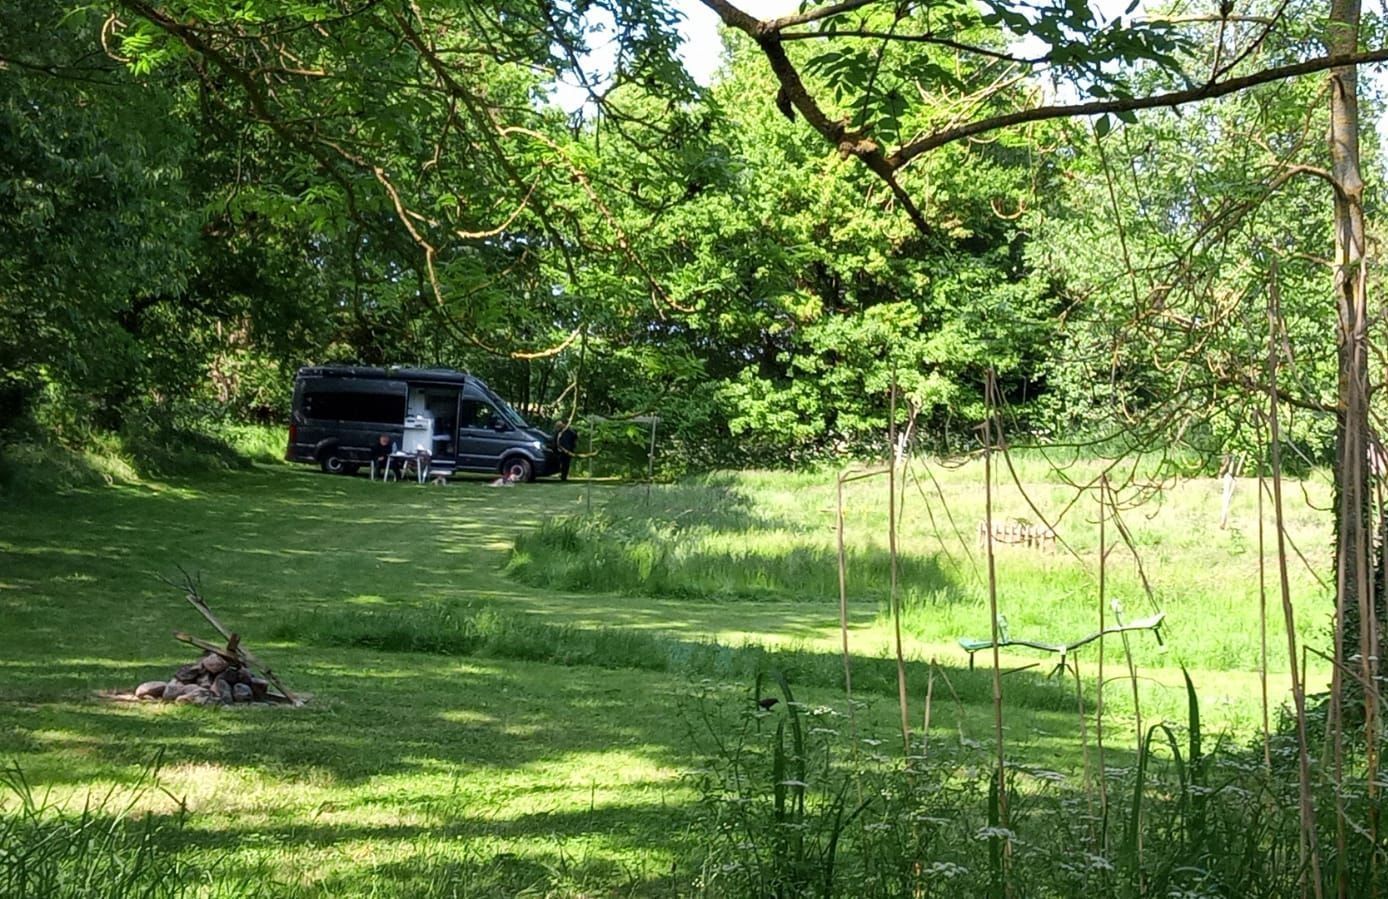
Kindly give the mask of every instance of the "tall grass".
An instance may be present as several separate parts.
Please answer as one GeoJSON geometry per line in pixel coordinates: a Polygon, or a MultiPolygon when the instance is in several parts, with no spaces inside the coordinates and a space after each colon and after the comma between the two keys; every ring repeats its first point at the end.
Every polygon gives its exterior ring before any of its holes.
{"type": "Polygon", "coordinates": [[[244,469],[255,463],[273,463],[282,460],[285,436],[283,428],[261,425],[208,423],[195,430],[155,427],[145,430],[135,427],[120,433],[89,431],[72,444],[59,442],[47,434],[11,435],[0,441],[0,493],[49,493],[75,487],[117,483],[135,483],[148,476],[193,475],[212,470],[244,469]]]}
{"type": "MultiPolygon", "coordinates": [[[[550,663],[677,674],[692,680],[703,678],[744,683],[777,671],[789,672],[799,684],[836,690],[843,686],[842,660],[835,654],[792,648],[769,648],[758,643],[731,647],[720,643],[683,640],[661,634],[618,628],[587,628],[547,623],[525,615],[503,613],[493,606],[454,601],[428,607],[380,611],[365,609],[318,610],[291,615],[278,623],[270,632],[272,639],[322,645],[550,663]]],[[[1010,680],[1010,697],[1037,711],[1069,711],[1075,699],[1058,680],[1022,673],[1010,680]]],[[[875,657],[854,660],[853,683],[856,692],[888,696],[897,695],[896,662],[875,657]]],[[[951,685],[960,703],[986,703],[990,688],[987,671],[950,671],[951,685]]],[[[907,666],[911,683],[922,687],[929,677],[928,665],[917,662],[907,666]]]]}
{"type": "Polygon", "coordinates": [[[122,450],[118,440],[108,435],[103,439],[91,442],[82,449],[75,449],[44,439],[18,440],[10,439],[0,443],[0,492],[18,494],[51,492],[67,488],[136,481],[141,477],[127,455],[122,450]]]}
{"type": "Polygon", "coordinates": [[[131,897],[170,899],[191,895],[196,884],[196,872],[163,847],[163,836],[182,827],[182,819],[163,820],[133,813],[141,796],[152,786],[152,776],[121,795],[113,791],[90,797],[76,810],[36,794],[17,765],[0,770],[0,899],[127,899],[131,897]]]}
{"type": "MultiPolygon", "coordinates": [[[[1264,765],[1261,745],[1205,744],[1194,687],[1188,686],[1189,718],[1184,727],[1159,723],[1148,730],[1132,763],[1104,770],[1109,801],[1101,807],[1087,785],[1052,771],[1009,765],[1006,789],[1011,814],[1008,831],[998,829],[995,768],[985,746],[937,739],[927,748],[919,741],[908,756],[881,751],[896,742],[886,735],[867,735],[854,747],[841,709],[800,705],[782,682],[784,702],[767,711],[748,696],[711,692],[684,713],[692,740],[704,751],[705,763],[690,775],[702,796],[697,825],[702,846],[697,884],[704,896],[737,897],[1045,897],[1289,897],[1301,895],[1305,870],[1296,849],[1299,824],[1295,740],[1287,733],[1274,738],[1273,767],[1264,765]],[[1001,842],[1011,846],[1004,881],[1001,842]]],[[[1372,856],[1381,850],[1360,833],[1349,845],[1349,896],[1374,895],[1372,856]]],[[[1352,800],[1356,821],[1386,803],[1361,790],[1352,800]]],[[[1318,807],[1332,809],[1333,787],[1323,782],[1318,789],[1318,807]]],[[[1334,814],[1327,811],[1317,824],[1326,835],[1334,831],[1334,814]]]]}
{"type": "MultiPolygon", "coordinates": [[[[828,547],[798,543],[793,527],[772,523],[748,527],[746,531],[726,530],[687,509],[667,519],[628,514],[619,517],[602,510],[591,516],[565,516],[548,519],[538,529],[518,537],[506,571],[522,583],[572,591],[610,592],[712,601],[749,601],[768,600],[828,603],[837,589],[836,556],[828,547]]],[[[934,557],[913,556],[901,560],[901,575],[912,583],[905,593],[908,602],[924,604],[960,596],[934,557]]],[[[865,592],[874,602],[885,602],[890,568],[887,554],[881,550],[857,549],[848,551],[849,564],[870,586],[865,592]]]]}
{"type": "MultiPolygon", "coordinates": [[[[516,538],[506,571],[528,585],[575,592],[612,592],[705,601],[787,601],[832,604],[838,599],[834,474],[750,472],[716,475],[653,488],[648,502],[644,488],[616,489],[590,512],[558,516],[516,538]]],[[[1133,555],[1125,544],[1110,553],[1107,587],[1130,619],[1167,611],[1172,663],[1213,670],[1256,670],[1262,658],[1258,642],[1247,637],[1258,630],[1256,493],[1251,480],[1239,484],[1228,528],[1219,528],[1219,485],[1211,479],[1169,483],[1140,506],[1136,487],[1116,497],[1155,594],[1149,599],[1133,555]]],[[[1078,459],[1061,475],[1024,455],[1014,462],[1022,489],[999,473],[995,518],[1039,523],[1033,504],[1056,528],[1060,541],[1055,549],[997,546],[999,607],[1014,634],[1047,642],[1068,641],[1093,632],[1098,551],[1097,500],[1070,484],[1099,476],[1098,463],[1078,459]]],[[[961,636],[984,637],[991,625],[976,526],[983,518],[980,465],[943,469],[918,460],[906,476],[899,544],[899,591],[904,629],[919,640],[949,645],[961,636]]],[[[847,590],[851,606],[887,608],[891,580],[885,480],[846,484],[847,590]]],[[[1323,565],[1329,542],[1328,525],[1311,505],[1326,499],[1319,479],[1301,485],[1309,504],[1288,514],[1289,535],[1314,567],[1323,565]]],[[[1323,631],[1331,609],[1328,586],[1297,564],[1291,571],[1302,638],[1323,631]]],[[[1281,640],[1281,622],[1273,621],[1268,640],[1281,640]]],[[[1288,660],[1273,656],[1272,670],[1285,670],[1288,660]]]]}

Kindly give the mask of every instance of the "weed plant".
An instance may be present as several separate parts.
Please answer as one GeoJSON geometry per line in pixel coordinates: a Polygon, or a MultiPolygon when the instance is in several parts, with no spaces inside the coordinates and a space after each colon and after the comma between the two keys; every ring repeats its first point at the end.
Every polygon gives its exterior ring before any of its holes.
{"type": "Polygon", "coordinates": [[[111,792],[89,798],[77,809],[67,808],[36,794],[17,765],[0,771],[0,899],[126,899],[132,897],[167,899],[191,895],[197,874],[162,847],[165,831],[181,829],[182,817],[162,821],[148,814],[138,816],[131,814],[141,795],[152,783],[148,778],[124,795],[111,792]]]}

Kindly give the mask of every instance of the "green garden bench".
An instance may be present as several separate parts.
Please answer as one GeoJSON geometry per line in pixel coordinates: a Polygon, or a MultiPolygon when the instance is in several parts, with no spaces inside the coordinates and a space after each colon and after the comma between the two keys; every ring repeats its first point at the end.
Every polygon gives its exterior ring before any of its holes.
{"type": "MultiPolygon", "coordinates": [[[[1161,631],[1166,613],[1160,611],[1151,616],[1125,623],[1121,616],[1121,608],[1115,601],[1114,606],[1115,623],[1095,632],[1066,643],[1056,643],[1011,637],[1005,616],[998,616],[998,638],[995,645],[1000,648],[1019,646],[1059,655],[1059,659],[1053,673],[1058,673],[1067,667],[1070,655],[1086,645],[1109,635],[1135,631],[1152,631],[1160,647],[1166,647],[1161,631]]],[[[958,642],[969,655],[969,666],[971,670],[975,668],[975,654],[980,651],[991,649],[995,646],[993,639],[960,638],[958,642]]]]}

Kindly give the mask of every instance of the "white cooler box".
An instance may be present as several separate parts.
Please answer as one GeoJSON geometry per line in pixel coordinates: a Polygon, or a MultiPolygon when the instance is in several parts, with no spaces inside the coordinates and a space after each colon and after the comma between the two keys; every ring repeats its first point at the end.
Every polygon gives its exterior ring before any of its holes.
{"type": "Polygon", "coordinates": [[[427,416],[417,415],[410,415],[405,418],[402,444],[400,448],[403,452],[412,454],[422,449],[432,455],[433,449],[433,419],[427,416]]]}

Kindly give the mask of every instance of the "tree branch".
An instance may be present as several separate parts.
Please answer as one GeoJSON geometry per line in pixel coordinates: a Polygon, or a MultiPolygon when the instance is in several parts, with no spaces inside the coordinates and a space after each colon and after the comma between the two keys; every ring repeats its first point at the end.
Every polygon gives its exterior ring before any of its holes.
{"type": "MultiPolygon", "coordinates": [[[[760,46],[779,82],[782,95],[805,119],[817,131],[843,155],[857,157],[871,170],[883,179],[917,228],[924,234],[932,231],[916,204],[899,184],[879,143],[849,129],[846,120],[831,119],[810,94],[794,64],[790,61],[775,23],[765,23],[742,11],[726,0],[701,0],[721,16],[725,22],[751,36],[760,46]]],[[[848,4],[839,4],[835,9],[842,11],[848,4]]],[[[855,5],[864,5],[865,0],[855,5]]]]}
{"type": "Polygon", "coordinates": [[[56,79],[116,87],[125,86],[120,82],[108,79],[95,77],[81,73],[93,72],[110,74],[110,68],[93,66],[81,66],[66,64],[48,64],[29,61],[0,53],[0,73],[12,67],[49,76],[56,79]]]}
{"type": "Polygon", "coordinates": [[[1006,62],[1029,65],[1042,65],[1049,61],[1049,56],[1033,57],[1020,57],[1005,52],[969,44],[930,34],[900,34],[864,29],[843,29],[833,32],[784,32],[779,37],[784,41],[791,41],[816,39],[855,38],[911,43],[921,43],[956,50],[1006,62]]]}
{"type": "Polygon", "coordinates": [[[841,2],[791,15],[784,16],[761,23],[766,32],[779,32],[786,28],[822,20],[846,12],[850,12],[871,4],[877,0],[845,0],[841,2]]]}
{"type": "Polygon", "coordinates": [[[1160,108],[1170,108],[1204,100],[1218,98],[1264,84],[1344,66],[1388,61],[1388,47],[1360,53],[1317,57],[1297,63],[1277,66],[1248,75],[1187,89],[1160,93],[1149,96],[1037,107],[985,118],[958,127],[935,133],[901,147],[887,157],[888,164],[895,171],[921,154],[968,137],[1026,123],[1082,116],[1160,108]]]}
{"type": "MultiPolygon", "coordinates": [[[[846,122],[831,120],[808,93],[798,71],[785,54],[783,41],[807,39],[819,35],[782,33],[785,28],[816,21],[866,6],[872,0],[851,0],[772,20],[761,20],[736,7],[728,0],[699,0],[729,26],[743,32],[756,41],[766,55],[786,97],[816,130],[842,153],[859,157],[868,167],[891,184],[890,175],[924,153],[959,140],[1021,124],[1065,118],[1174,107],[1233,94],[1263,84],[1340,67],[1388,61],[1388,47],[1359,53],[1321,56],[1199,86],[1145,96],[1043,106],[990,116],[935,132],[905,144],[889,154],[884,154],[879,144],[865,133],[848,131],[846,122]]],[[[848,32],[849,36],[887,37],[860,29],[858,33],[848,32]]]]}
{"type": "Polygon", "coordinates": [[[180,22],[142,0],[119,0],[120,4],[163,30],[181,42],[189,49],[209,60],[242,88],[256,118],[290,144],[308,153],[343,190],[348,206],[348,214],[354,219],[358,217],[355,190],[349,179],[341,172],[332,156],[321,146],[297,134],[272,112],[263,86],[208,41],[193,27],[180,22]]]}

